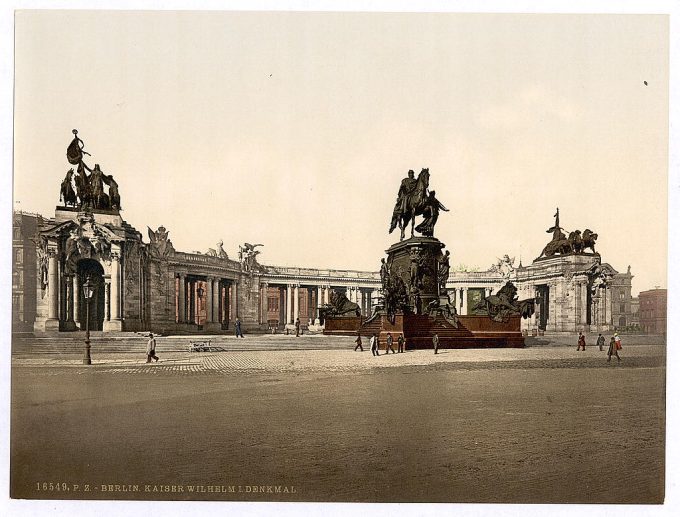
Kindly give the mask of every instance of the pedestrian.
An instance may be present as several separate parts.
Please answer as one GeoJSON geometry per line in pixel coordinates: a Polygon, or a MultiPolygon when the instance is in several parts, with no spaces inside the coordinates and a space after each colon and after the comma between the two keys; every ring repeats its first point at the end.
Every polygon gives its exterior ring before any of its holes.
{"type": "Polygon", "coordinates": [[[616,344],[616,350],[622,350],[621,339],[619,335],[616,331],[614,334],[614,336],[616,344]]]}
{"type": "Polygon", "coordinates": [[[235,334],[237,338],[239,337],[244,338],[244,336],[241,329],[241,322],[239,318],[237,316],[235,323],[235,334]]]}
{"type": "Polygon", "coordinates": [[[404,351],[404,342],[405,342],[403,334],[400,333],[397,340],[398,344],[398,351],[399,353],[403,353],[404,351]]]}
{"type": "Polygon", "coordinates": [[[605,339],[602,335],[601,333],[600,333],[597,340],[597,346],[598,346],[600,351],[603,351],[603,347],[605,343],[605,339]]]}
{"type": "Polygon", "coordinates": [[[389,354],[389,350],[392,350],[393,355],[394,354],[396,353],[393,347],[393,338],[390,332],[387,334],[386,343],[386,354],[389,354]]]}
{"type": "Polygon", "coordinates": [[[609,345],[607,362],[610,362],[612,354],[613,355],[617,356],[618,361],[622,361],[618,354],[618,350],[620,346],[620,341],[617,345],[616,337],[614,337],[618,335],[615,334],[615,336],[611,337],[609,345]]]}
{"type": "Polygon", "coordinates": [[[370,339],[370,345],[371,351],[373,356],[379,356],[379,340],[375,333],[374,333],[370,339]]]}
{"type": "Polygon", "coordinates": [[[434,353],[435,355],[438,354],[439,343],[439,339],[438,334],[435,333],[432,339],[433,344],[434,348],[434,353]]]}
{"type": "Polygon", "coordinates": [[[297,337],[301,336],[300,335],[300,321],[298,317],[295,322],[296,336],[297,337]]]}
{"type": "Polygon", "coordinates": [[[581,350],[585,351],[586,342],[585,341],[585,336],[580,332],[579,331],[579,335],[577,347],[577,351],[581,350]]]}
{"type": "Polygon", "coordinates": [[[354,349],[355,352],[358,348],[359,348],[362,353],[364,350],[362,345],[362,341],[361,337],[359,333],[357,333],[357,337],[355,341],[356,345],[354,349]]]}
{"type": "Polygon", "coordinates": [[[159,359],[155,353],[156,345],[156,341],[152,333],[149,333],[149,339],[147,343],[146,352],[147,358],[146,363],[150,363],[152,358],[157,362],[159,359]]]}

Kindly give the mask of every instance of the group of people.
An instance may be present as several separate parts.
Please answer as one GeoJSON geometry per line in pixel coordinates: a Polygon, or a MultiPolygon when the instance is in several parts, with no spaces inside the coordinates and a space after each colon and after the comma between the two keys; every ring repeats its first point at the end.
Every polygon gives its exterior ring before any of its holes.
{"type": "MultiPolygon", "coordinates": [[[[388,333],[386,339],[386,348],[385,353],[389,354],[390,349],[394,355],[394,353],[403,353],[405,349],[405,339],[403,334],[399,333],[397,337],[397,351],[395,351],[393,346],[394,340],[392,333],[388,333]]],[[[370,349],[373,356],[379,356],[380,344],[380,339],[374,332],[369,341],[370,349]]],[[[364,350],[361,335],[357,332],[357,337],[355,341],[356,345],[354,351],[359,350],[363,352],[364,350]]]]}
{"type": "MultiPolygon", "coordinates": [[[[385,354],[389,354],[390,350],[394,353],[402,353],[405,351],[405,339],[403,333],[399,333],[397,337],[397,351],[395,352],[393,345],[394,341],[394,338],[391,332],[388,332],[386,338],[386,343],[385,354]]],[[[370,349],[373,356],[379,356],[380,344],[380,339],[377,334],[373,333],[369,341],[370,349]]],[[[359,350],[363,352],[364,350],[361,335],[357,332],[357,337],[355,341],[356,345],[354,351],[359,350]]],[[[438,354],[439,342],[439,336],[435,333],[432,339],[435,354],[438,354]]]]}
{"type": "MultiPolygon", "coordinates": [[[[612,356],[616,356],[617,360],[621,361],[618,351],[622,349],[621,340],[619,334],[615,332],[613,336],[610,339],[607,355],[607,362],[610,362],[612,356]]],[[[585,351],[586,345],[586,341],[583,333],[579,332],[577,347],[577,351],[585,351]]],[[[599,351],[604,351],[604,347],[606,340],[604,336],[600,333],[597,340],[596,345],[599,349],[599,351]]]]}

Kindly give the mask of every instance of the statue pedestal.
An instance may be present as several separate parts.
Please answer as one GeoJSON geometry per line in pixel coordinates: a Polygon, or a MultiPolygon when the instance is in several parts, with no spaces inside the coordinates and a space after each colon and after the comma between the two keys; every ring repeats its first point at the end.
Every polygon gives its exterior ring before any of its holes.
{"type": "Polygon", "coordinates": [[[393,244],[386,252],[388,256],[387,262],[390,266],[391,272],[400,277],[406,286],[410,304],[416,314],[422,314],[426,312],[428,304],[440,296],[438,284],[438,274],[439,260],[442,255],[442,250],[445,246],[442,242],[433,237],[412,237],[412,238],[393,244]]]}
{"type": "MultiPolygon", "coordinates": [[[[365,322],[358,331],[363,336],[369,337],[374,334],[378,335],[380,339],[380,349],[385,351],[388,333],[392,334],[395,349],[399,333],[404,335],[407,350],[420,349],[433,349],[432,337],[437,334],[440,342],[439,348],[450,349],[473,348],[524,348],[524,340],[520,328],[520,316],[514,316],[505,322],[495,322],[487,316],[458,316],[458,325],[453,324],[450,319],[438,314],[433,316],[397,313],[394,318],[394,322],[390,321],[386,313],[382,311],[375,317],[365,322]]],[[[347,332],[346,335],[355,335],[357,332],[347,332]]]]}

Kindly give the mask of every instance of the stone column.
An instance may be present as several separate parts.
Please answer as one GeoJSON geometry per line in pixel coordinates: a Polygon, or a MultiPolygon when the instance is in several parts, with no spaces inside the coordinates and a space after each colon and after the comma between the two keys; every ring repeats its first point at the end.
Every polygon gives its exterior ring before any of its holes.
{"type": "Polygon", "coordinates": [[[462,315],[467,315],[468,313],[468,299],[467,295],[468,293],[468,289],[469,288],[466,287],[462,288],[462,315]]]}
{"type": "Polygon", "coordinates": [[[59,279],[58,270],[57,249],[48,249],[48,318],[45,323],[45,330],[59,330],[59,279]]]}
{"type": "Polygon", "coordinates": [[[323,304],[323,300],[322,295],[323,289],[321,286],[317,286],[317,307],[322,305],[323,304]]]}
{"type": "Polygon", "coordinates": [[[359,305],[361,312],[362,315],[365,315],[365,310],[364,305],[363,294],[360,288],[357,287],[356,291],[357,303],[359,305]]]}
{"type": "Polygon", "coordinates": [[[110,279],[105,281],[104,289],[105,295],[105,321],[110,321],[111,315],[111,309],[110,300],[111,290],[110,279]]]}
{"type": "Polygon", "coordinates": [[[607,286],[605,289],[605,307],[606,321],[607,329],[611,329],[613,325],[612,316],[612,305],[613,299],[611,287],[607,286]]]}
{"type": "Polygon", "coordinates": [[[213,284],[214,280],[211,276],[206,279],[205,298],[206,296],[206,319],[205,323],[212,323],[213,309],[213,284]]]}
{"type": "MultiPolygon", "coordinates": [[[[581,305],[580,303],[581,311],[581,320],[582,324],[587,325],[588,300],[588,285],[587,281],[581,280],[581,288],[580,292],[581,298],[581,305]]],[[[591,313],[591,323],[593,323],[592,317],[591,313]]]]}
{"type": "Polygon", "coordinates": [[[581,308],[582,304],[582,298],[581,294],[582,288],[582,283],[579,281],[574,281],[574,306],[575,322],[577,330],[586,322],[582,320],[582,312],[581,308]]]}
{"type": "Polygon", "coordinates": [[[291,323],[292,311],[292,285],[288,283],[286,291],[286,314],[285,323],[287,324],[291,323]]]}
{"type": "Polygon", "coordinates": [[[79,309],[80,305],[80,283],[78,274],[76,273],[73,277],[72,281],[73,301],[73,311],[74,321],[77,327],[79,327],[80,319],[79,309]]]}
{"type": "MultiPolygon", "coordinates": [[[[66,299],[66,319],[65,317],[67,323],[74,323],[73,312],[74,293],[73,288],[73,282],[70,277],[65,277],[66,299]]],[[[73,327],[73,325],[70,326],[73,327]]]]}
{"type": "Polygon", "coordinates": [[[231,303],[233,308],[232,312],[234,319],[239,316],[238,303],[238,280],[233,282],[231,292],[232,290],[232,298],[231,303]]]}
{"type": "Polygon", "coordinates": [[[299,285],[296,284],[294,289],[293,310],[293,314],[292,323],[294,323],[299,317],[299,285]]]}
{"type": "Polygon", "coordinates": [[[219,315],[220,299],[220,283],[219,279],[213,279],[213,290],[212,288],[213,296],[212,321],[219,324],[220,319],[219,315]]]}
{"type": "Polygon", "coordinates": [[[186,297],[186,279],[184,274],[179,274],[178,303],[178,323],[186,323],[186,308],[187,304],[186,297]]]}
{"type": "Polygon", "coordinates": [[[120,321],[120,304],[119,300],[120,268],[120,257],[119,253],[112,252],[111,257],[112,261],[111,266],[111,321],[120,321]]]}

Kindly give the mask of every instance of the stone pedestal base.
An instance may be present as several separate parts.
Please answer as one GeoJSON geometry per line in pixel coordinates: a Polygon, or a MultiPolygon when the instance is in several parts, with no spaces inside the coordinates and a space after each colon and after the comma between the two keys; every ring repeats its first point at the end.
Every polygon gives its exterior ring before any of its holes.
{"type": "MultiPolygon", "coordinates": [[[[379,335],[382,350],[386,349],[387,334],[391,332],[395,349],[399,334],[403,334],[406,342],[406,349],[433,349],[432,339],[435,333],[439,336],[439,348],[455,349],[460,348],[519,348],[524,347],[524,340],[520,328],[520,316],[513,316],[506,322],[496,322],[485,316],[458,316],[458,325],[456,326],[447,318],[441,315],[432,316],[397,313],[392,323],[389,319],[387,314],[383,311],[363,324],[359,330],[361,335],[369,337],[374,334],[379,335]]],[[[346,335],[353,335],[357,334],[347,332],[346,335]]]]}
{"type": "Polygon", "coordinates": [[[57,319],[48,319],[44,321],[44,327],[40,330],[47,331],[59,331],[61,326],[59,320],[57,319]]]}
{"type": "Polygon", "coordinates": [[[386,252],[388,256],[387,262],[390,266],[392,274],[400,277],[406,287],[410,305],[416,314],[425,314],[428,304],[439,297],[438,276],[439,259],[442,254],[441,250],[446,246],[435,237],[413,237],[392,245],[386,252]]]}
{"type": "Polygon", "coordinates": [[[123,324],[122,320],[112,320],[108,321],[104,321],[103,324],[103,331],[122,331],[123,329],[123,324]]]}

